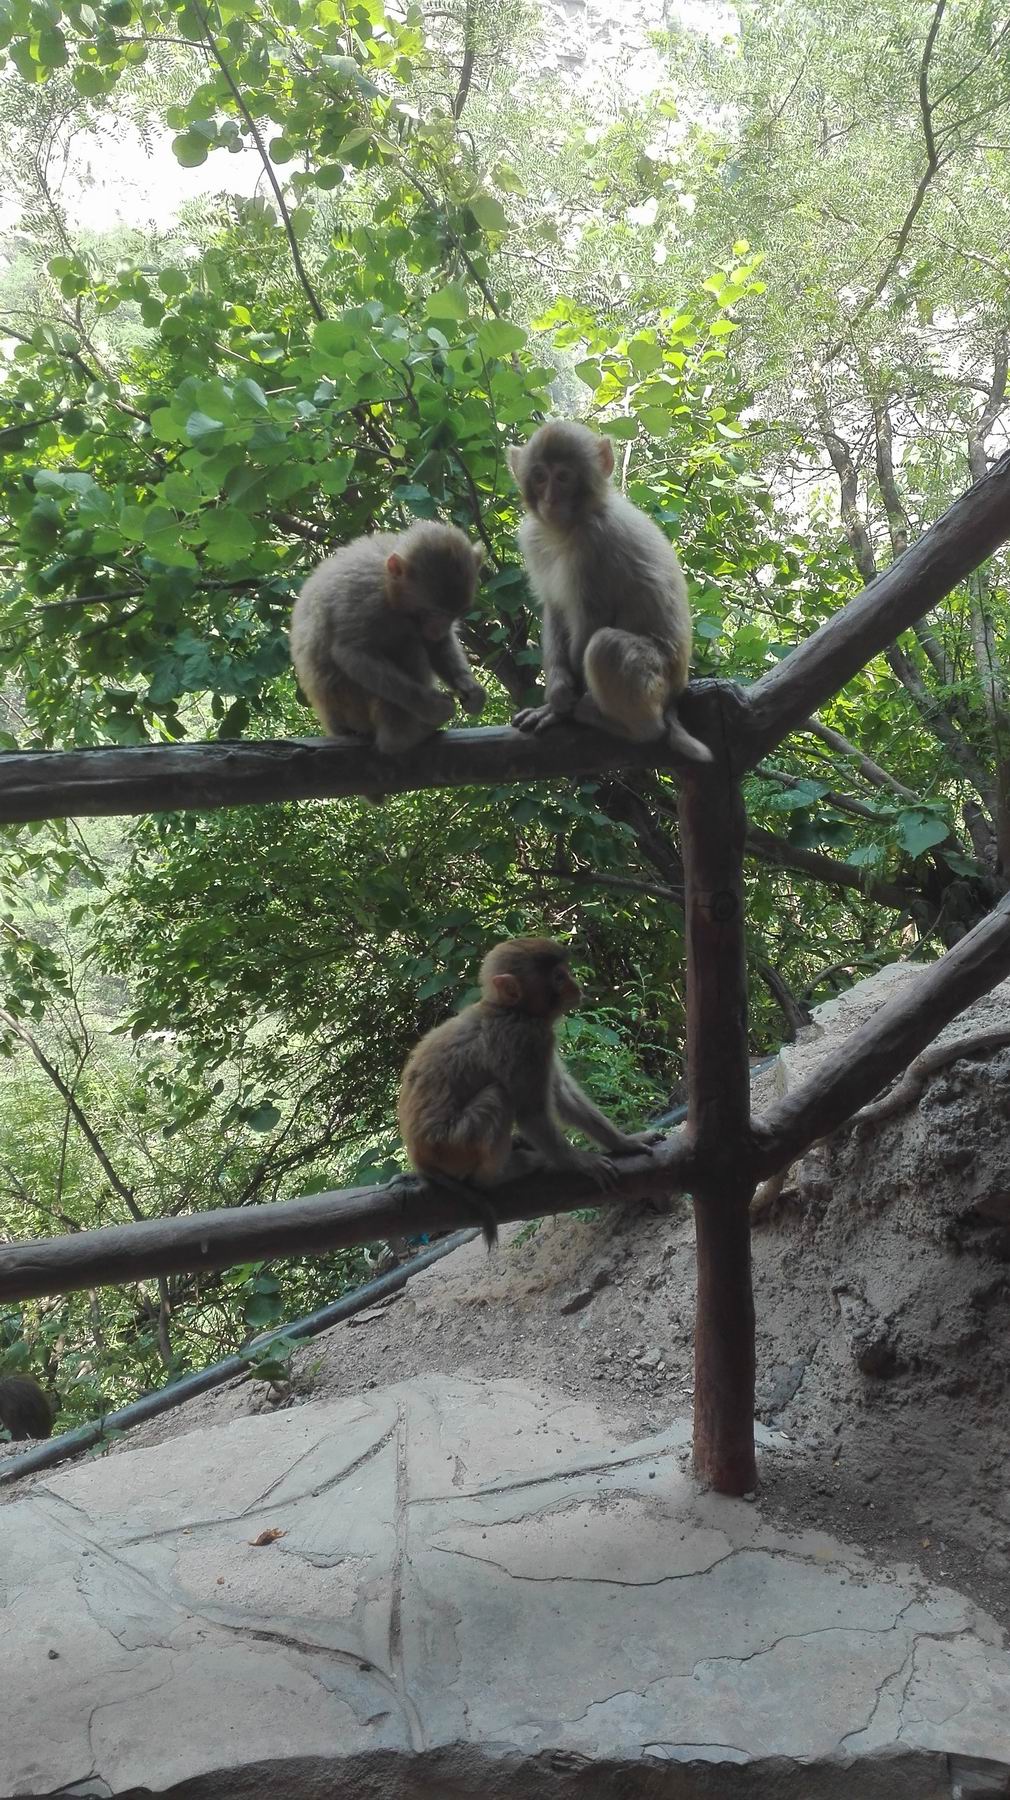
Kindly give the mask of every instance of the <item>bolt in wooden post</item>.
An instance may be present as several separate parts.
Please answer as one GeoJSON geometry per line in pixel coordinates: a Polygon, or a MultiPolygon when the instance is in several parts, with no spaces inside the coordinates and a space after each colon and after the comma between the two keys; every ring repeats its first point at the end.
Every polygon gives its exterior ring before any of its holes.
{"type": "MultiPolygon", "coordinates": [[[[755,1188],[754,1155],[751,1129],[743,874],[746,817],[741,791],[728,754],[719,748],[716,763],[683,773],[680,799],[681,845],[686,877],[688,1100],[687,1134],[701,1168],[694,1191],[697,1258],[697,1302],[695,1340],[694,1461],[697,1476],[719,1492],[737,1496],[756,1488],[754,1438],[755,1320],[751,1275],[749,1206],[755,1188]]],[[[707,696],[706,742],[725,745],[733,723],[732,692],[707,696]]],[[[691,729],[702,723],[698,710],[691,711],[691,729]]]]}

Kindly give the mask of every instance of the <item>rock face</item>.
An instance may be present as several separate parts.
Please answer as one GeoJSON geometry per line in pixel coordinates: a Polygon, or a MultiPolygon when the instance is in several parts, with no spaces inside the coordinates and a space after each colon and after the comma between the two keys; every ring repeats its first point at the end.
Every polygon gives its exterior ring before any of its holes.
{"type": "Polygon", "coordinates": [[[623,1442],[589,1405],[511,1383],[428,1377],[353,1399],[243,1420],[69,1470],[2,1510],[0,1795],[282,1797],[286,1800],[534,1800],[571,1794],[587,1800],[682,1800],[742,1796],[760,1800],[939,1800],[1010,1791],[1010,1663],[993,1622],[948,1589],[931,1588],[907,1569],[883,1570],[823,1534],[785,1535],[764,1523],[756,1506],[699,1495],[684,1468],[686,1423],[652,1440],[623,1442]]]}
{"type": "MultiPolygon", "coordinates": [[[[837,1194],[845,1189],[861,1211],[878,1212],[912,1196],[918,1219],[934,1218],[947,1236],[953,1221],[972,1228],[982,1222],[1010,1225],[1010,1048],[980,1057],[955,1061],[931,1078],[919,1102],[878,1127],[843,1128],[833,1141],[830,1159],[831,1188],[837,1194]]],[[[803,1080],[821,1062],[844,1054],[845,1040],[889,1000],[913,987],[923,972],[913,963],[889,966],[816,1011],[814,1024],[800,1033],[797,1043],[784,1049],[775,1064],[755,1085],[755,1111],[760,1109],[803,1080]]],[[[937,1044],[961,1038],[970,1032],[1010,1028],[1010,983],[1002,983],[938,1034],[937,1044]]],[[[810,1169],[804,1178],[816,1186],[817,1173],[810,1169]]]]}

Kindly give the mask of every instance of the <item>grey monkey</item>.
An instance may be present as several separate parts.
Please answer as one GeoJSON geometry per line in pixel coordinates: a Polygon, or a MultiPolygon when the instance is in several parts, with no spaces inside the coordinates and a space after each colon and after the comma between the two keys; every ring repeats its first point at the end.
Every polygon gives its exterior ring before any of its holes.
{"type": "Polygon", "coordinates": [[[456,635],[455,622],[472,607],[483,551],[454,526],[422,520],[400,535],[374,534],[357,539],[337,550],[310,574],[296,600],[290,626],[291,654],[300,686],[328,735],[367,734],[384,754],[410,749],[444,724],[453,714],[453,699],[435,683],[440,676],[470,714],[480,714],[487,696],[476,680],[456,635]]]}
{"type": "Polygon", "coordinates": [[[677,717],[676,702],[687,684],[692,634],[686,583],[677,555],[658,526],[611,485],[615,456],[611,442],[573,420],[544,424],[526,446],[509,449],[509,462],[527,509],[518,537],[533,591],[543,611],[542,650],[547,704],[519,711],[512,721],[519,730],[539,732],[569,718],[638,741],[662,740],[690,761],[711,762],[711,751],[687,732],[677,717]]]}

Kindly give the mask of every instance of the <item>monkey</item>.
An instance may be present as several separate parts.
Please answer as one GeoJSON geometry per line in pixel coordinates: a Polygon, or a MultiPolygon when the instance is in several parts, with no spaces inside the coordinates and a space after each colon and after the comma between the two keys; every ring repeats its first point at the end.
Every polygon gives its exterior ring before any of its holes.
{"type": "MultiPolygon", "coordinates": [[[[657,1134],[627,1135],[595,1107],[563,1065],[555,1044],[555,1023],[579,1004],[582,991],[570,972],[568,954],[562,945],[545,938],[521,937],[500,942],[485,956],[479,973],[481,1000],[433,1029],[414,1047],[402,1071],[398,1105],[398,1122],[411,1164],[418,1173],[452,1186],[474,1181],[485,1186],[530,1170],[529,1146],[553,1167],[569,1169],[591,1178],[600,1188],[612,1187],[618,1175],[610,1156],[650,1150],[657,1134]],[[612,1154],[601,1155],[575,1148],[563,1135],[553,1115],[587,1134],[612,1154]],[[521,1144],[513,1141],[513,1128],[521,1134],[521,1144]]],[[[480,1216],[489,1252],[497,1239],[497,1218],[492,1205],[476,1199],[468,1188],[466,1196],[480,1216]]]]}
{"type": "Polygon", "coordinates": [[[53,1426],[53,1409],[49,1399],[39,1384],[33,1377],[21,1373],[0,1378],[0,1426],[8,1431],[12,1440],[19,1441],[31,1438],[50,1438],[53,1426]]]}
{"type": "Polygon", "coordinates": [[[687,732],[677,717],[676,702],[688,681],[692,632],[685,577],[674,550],[658,526],[610,484],[615,462],[612,443],[575,420],[543,424],[525,447],[511,446],[507,457],[527,510],[518,537],[533,592],[543,611],[542,650],[547,704],[518,711],[511,722],[522,731],[537,733],[569,718],[639,742],[662,741],[690,761],[711,762],[711,751],[687,732]]]}
{"type": "Polygon", "coordinates": [[[458,695],[467,714],[480,714],[487,695],[473,675],[455,631],[455,621],[472,607],[483,551],[454,526],[420,520],[402,534],[365,535],[338,549],[310,574],[295,601],[289,633],[292,658],[300,686],[328,735],[366,734],[384,754],[410,749],[444,724],[453,714],[453,698],[435,685],[436,674],[458,695]]]}

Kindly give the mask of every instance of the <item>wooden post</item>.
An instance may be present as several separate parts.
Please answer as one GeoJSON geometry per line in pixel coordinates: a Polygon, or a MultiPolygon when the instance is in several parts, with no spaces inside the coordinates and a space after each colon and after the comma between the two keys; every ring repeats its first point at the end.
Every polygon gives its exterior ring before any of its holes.
{"type": "MultiPolygon", "coordinates": [[[[749,1207],[755,1186],[754,1148],[751,1130],[743,874],[746,813],[730,750],[738,700],[730,687],[707,695],[704,739],[716,750],[716,762],[682,775],[680,800],[681,846],[686,878],[688,1102],[687,1139],[700,1168],[694,1193],[697,1258],[697,1303],[695,1333],[694,1461],[697,1476],[720,1493],[739,1496],[756,1488],[754,1434],[755,1320],[751,1275],[749,1207]]],[[[699,706],[690,712],[692,730],[702,724],[699,706]]]]}

